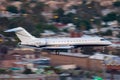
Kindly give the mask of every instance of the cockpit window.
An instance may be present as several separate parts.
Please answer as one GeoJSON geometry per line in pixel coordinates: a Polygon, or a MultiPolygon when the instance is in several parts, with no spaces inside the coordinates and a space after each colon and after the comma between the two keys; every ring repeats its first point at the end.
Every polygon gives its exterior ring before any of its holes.
{"type": "Polygon", "coordinates": [[[106,41],[106,39],[99,39],[102,41],[106,41]]]}

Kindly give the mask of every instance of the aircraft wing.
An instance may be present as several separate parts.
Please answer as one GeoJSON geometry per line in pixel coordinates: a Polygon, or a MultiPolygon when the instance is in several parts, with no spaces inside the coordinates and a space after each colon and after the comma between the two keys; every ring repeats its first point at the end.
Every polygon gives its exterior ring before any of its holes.
{"type": "Polygon", "coordinates": [[[41,49],[45,50],[43,49],[48,50],[62,50],[60,49],[65,50],[74,48],[74,46],[52,46],[40,47],[31,46],[21,45],[17,45],[22,48],[28,48],[39,49],[43,50],[41,49]]]}
{"type": "Polygon", "coordinates": [[[62,50],[67,49],[71,49],[75,47],[73,46],[49,46],[47,47],[42,47],[42,49],[55,50],[57,50],[64,49],[62,50]]]}

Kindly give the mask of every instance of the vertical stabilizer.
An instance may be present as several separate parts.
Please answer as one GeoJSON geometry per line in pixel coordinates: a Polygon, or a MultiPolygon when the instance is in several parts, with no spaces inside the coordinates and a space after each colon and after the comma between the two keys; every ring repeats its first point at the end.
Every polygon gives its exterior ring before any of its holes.
{"type": "Polygon", "coordinates": [[[15,32],[17,36],[20,40],[22,42],[27,42],[33,39],[34,39],[36,38],[29,33],[23,28],[22,27],[18,27],[16,28],[11,29],[4,31],[7,32],[15,32]]]}

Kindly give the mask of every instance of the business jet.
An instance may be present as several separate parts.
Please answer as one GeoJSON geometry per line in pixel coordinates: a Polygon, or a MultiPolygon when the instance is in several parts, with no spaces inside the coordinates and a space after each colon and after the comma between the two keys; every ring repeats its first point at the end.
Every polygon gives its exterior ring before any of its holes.
{"type": "Polygon", "coordinates": [[[20,40],[21,42],[20,41],[19,46],[31,47],[35,48],[50,49],[54,49],[52,50],[57,49],[69,49],[77,47],[86,46],[107,46],[111,44],[111,42],[103,38],[99,37],[90,37],[86,38],[88,37],[74,38],[67,37],[61,38],[37,38],[33,36],[29,33],[23,28],[22,27],[18,27],[16,28],[11,29],[4,31],[7,32],[15,32],[15,33],[20,40]]]}

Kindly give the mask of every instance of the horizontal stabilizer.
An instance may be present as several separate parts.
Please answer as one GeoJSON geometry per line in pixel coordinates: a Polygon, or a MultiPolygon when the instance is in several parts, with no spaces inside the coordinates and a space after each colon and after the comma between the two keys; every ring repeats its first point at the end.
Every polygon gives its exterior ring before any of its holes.
{"type": "Polygon", "coordinates": [[[23,29],[20,27],[16,28],[15,28],[4,31],[5,32],[12,32],[21,31],[23,29]]]}

